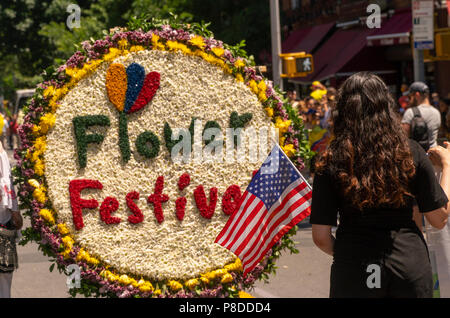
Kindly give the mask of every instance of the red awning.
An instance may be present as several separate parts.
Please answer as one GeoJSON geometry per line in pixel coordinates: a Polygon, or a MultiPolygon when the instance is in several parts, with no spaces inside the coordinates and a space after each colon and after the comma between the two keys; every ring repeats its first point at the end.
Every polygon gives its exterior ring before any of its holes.
{"type": "Polygon", "coordinates": [[[311,53],[325,36],[331,29],[335,24],[333,23],[328,23],[326,24],[318,25],[316,26],[298,30],[293,32],[289,38],[283,43],[282,48],[282,53],[301,52],[311,53]]]}
{"type": "Polygon", "coordinates": [[[410,44],[410,35],[412,28],[412,14],[410,10],[409,10],[396,13],[390,18],[382,22],[381,28],[369,36],[367,38],[367,45],[370,46],[397,45],[396,44],[410,44]]]}
{"type": "Polygon", "coordinates": [[[292,32],[287,38],[287,39],[283,41],[282,46],[282,53],[286,53],[295,52],[291,49],[300,43],[306,35],[311,31],[312,27],[308,27],[308,28],[299,29],[292,32]]]}
{"type": "Polygon", "coordinates": [[[325,42],[314,55],[314,68],[315,72],[303,78],[296,78],[295,81],[309,83],[317,80],[320,81],[325,80],[338,72],[354,57],[366,46],[366,37],[372,34],[375,30],[363,27],[364,28],[355,28],[346,30],[342,29],[335,32],[328,41],[325,42]]]}

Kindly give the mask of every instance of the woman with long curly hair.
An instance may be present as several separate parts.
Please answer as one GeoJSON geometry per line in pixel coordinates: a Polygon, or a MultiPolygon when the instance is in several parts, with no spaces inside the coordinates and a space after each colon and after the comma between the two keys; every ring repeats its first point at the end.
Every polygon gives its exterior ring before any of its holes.
{"type": "Polygon", "coordinates": [[[416,141],[409,140],[402,129],[399,116],[395,113],[395,103],[385,83],[376,75],[362,71],[348,78],[339,89],[335,107],[331,117],[332,140],[328,148],[318,158],[315,166],[316,172],[313,185],[311,222],[313,239],[316,245],[326,253],[333,256],[330,279],[330,297],[432,297],[432,274],[426,241],[413,219],[413,203],[417,203],[419,208],[431,225],[437,228],[443,228],[448,220],[447,199],[450,194],[450,150],[439,146],[430,150],[428,155],[416,141]],[[439,185],[430,158],[444,170],[439,185]],[[335,239],[332,233],[332,227],[337,226],[340,217],[335,239]]]}

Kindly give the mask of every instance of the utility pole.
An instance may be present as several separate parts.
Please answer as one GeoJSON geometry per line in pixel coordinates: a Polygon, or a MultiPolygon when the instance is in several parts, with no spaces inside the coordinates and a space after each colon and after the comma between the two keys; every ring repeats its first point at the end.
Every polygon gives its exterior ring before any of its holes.
{"type": "Polygon", "coordinates": [[[414,49],[413,55],[414,55],[413,59],[414,69],[414,81],[418,81],[425,82],[425,72],[424,57],[423,50],[419,49],[414,49]]]}
{"type": "Polygon", "coordinates": [[[281,53],[281,42],[280,21],[279,4],[279,0],[270,0],[271,30],[272,55],[272,63],[273,77],[274,85],[277,85],[283,92],[283,82],[281,78],[282,68],[281,60],[279,56],[281,53]]]}

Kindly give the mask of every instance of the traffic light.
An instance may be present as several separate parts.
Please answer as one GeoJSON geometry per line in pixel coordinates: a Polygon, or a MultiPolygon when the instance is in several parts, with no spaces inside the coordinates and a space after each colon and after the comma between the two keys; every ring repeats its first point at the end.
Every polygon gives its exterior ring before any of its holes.
{"type": "Polygon", "coordinates": [[[450,60],[450,28],[435,29],[435,48],[432,50],[424,50],[424,62],[441,61],[446,61],[450,60]]]}
{"type": "Polygon", "coordinates": [[[438,33],[436,35],[435,39],[435,43],[436,55],[441,57],[445,56],[450,57],[450,29],[448,32],[438,33]]]}
{"type": "Polygon", "coordinates": [[[304,52],[300,52],[298,53],[290,53],[280,54],[282,61],[282,71],[281,78],[292,77],[304,77],[313,72],[314,71],[313,56],[304,52]]]}

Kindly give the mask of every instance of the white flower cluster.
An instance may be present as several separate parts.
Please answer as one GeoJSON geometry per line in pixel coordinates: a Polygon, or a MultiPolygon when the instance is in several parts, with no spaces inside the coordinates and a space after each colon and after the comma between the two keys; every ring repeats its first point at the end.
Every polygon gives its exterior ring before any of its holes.
{"type": "Polygon", "coordinates": [[[213,242],[229,218],[221,210],[221,199],[226,189],[233,184],[239,185],[243,194],[251,178],[252,171],[260,167],[261,162],[209,163],[173,163],[164,142],[163,131],[164,123],[168,122],[173,128],[188,128],[192,117],[198,117],[204,124],[211,119],[218,122],[224,131],[229,125],[230,115],[234,110],[241,114],[250,112],[254,115],[249,125],[255,128],[270,127],[271,123],[257,97],[242,83],[238,82],[219,68],[197,57],[186,56],[182,54],[154,50],[137,52],[117,58],[113,63],[122,63],[126,67],[133,62],[142,65],[147,73],[157,71],[161,76],[160,87],[153,99],[145,108],[128,116],[128,131],[132,154],[128,163],[122,162],[118,141],[118,112],[107,96],[105,79],[108,62],[101,65],[97,71],[85,78],[61,100],[61,105],[56,114],[56,124],[47,136],[47,147],[45,152],[46,178],[50,198],[57,215],[58,222],[63,222],[70,228],[76,242],[92,255],[121,272],[149,277],[156,280],[171,279],[187,279],[224,266],[236,258],[233,253],[213,242]],[[101,181],[103,190],[83,190],[82,199],[96,199],[100,205],[107,196],[114,196],[119,202],[119,209],[111,215],[122,219],[120,224],[107,225],[101,221],[99,210],[83,209],[84,228],[76,232],[73,223],[69,192],[69,182],[75,179],[88,179],[101,181]],[[111,127],[91,127],[86,133],[98,133],[106,136],[100,145],[88,144],[87,167],[79,170],[74,132],[72,121],[74,117],[99,114],[109,116],[111,127]],[[218,187],[218,200],[214,215],[211,219],[203,218],[196,206],[193,193],[197,185],[203,185],[209,202],[209,188],[218,187]],[[147,130],[157,134],[162,146],[157,157],[153,159],[145,159],[137,153],[135,143],[137,136],[147,130]],[[148,196],[154,192],[155,182],[159,176],[164,176],[164,193],[170,197],[169,201],[163,204],[164,222],[159,224],[154,215],[152,205],[147,202],[148,196]],[[126,205],[125,196],[132,191],[140,192],[140,198],[137,203],[144,215],[144,221],[139,224],[130,224],[127,219],[131,213],[126,205]],[[184,195],[187,199],[186,212],[183,220],[179,221],[175,214],[175,200],[184,195]],[[191,180],[190,185],[182,191],[178,190],[177,183],[182,173],[189,173],[191,180]]]}

